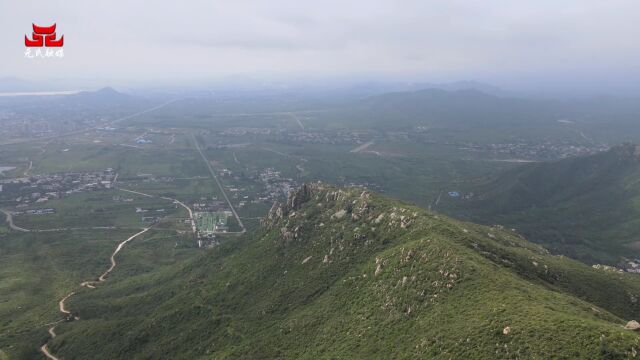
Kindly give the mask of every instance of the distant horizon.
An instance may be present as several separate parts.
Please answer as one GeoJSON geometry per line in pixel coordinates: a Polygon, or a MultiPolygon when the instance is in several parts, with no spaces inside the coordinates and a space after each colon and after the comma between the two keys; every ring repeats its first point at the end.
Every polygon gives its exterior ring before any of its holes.
{"type": "Polygon", "coordinates": [[[59,95],[69,95],[84,91],[98,91],[105,88],[112,88],[120,92],[136,92],[148,90],[165,91],[239,91],[243,92],[260,91],[287,91],[292,90],[323,91],[368,91],[385,93],[438,89],[446,91],[475,90],[488,94],[503,97],[558,98],[589,98],[605,96],[628,98],[640,97],[640,89],[628,91],[613,91],[605,89],[584,89],[580,91],[574,91],[570,89],[559,89],[551,90],[532,87],[516,88],[505,87],[498,84],[470,79],[438,82],[420,81],[411,81],[404,79],[374,78],[356,78],[352,79],[336,78],[314,79],[310,80],[298,79],[274,78],[269,80],[247,77],[229,77],[218,79],[193,81],[149,82],[91,81],[79,79],[47,79],[37,80],[12,76],[0,76],[0,96],[59,95]]]}
{"type": "Polygon", "coordinates": [[[189,86],[228,79],[253,79],[269,81],[379,80],[443,83],[472,79],[514,91],[549,94],[640,94],[640,47],[636,46],[640,31],[640,3],[627,0],[615,0],[605,3],[594,0],[544,1],[519,3],[496,0],[480,2],[395,1],[309,2],[301,3],[290,0],[227,2],[196,0],[187,4],[159,1],[150,12],[148,3],[141,1],[90,3],[77,0],[42,2],[28,0],[0,3],[0,51],[3,55],[2,74],[41,82],[59,79],[82,86],[106,85],[134,87],[153,86],[189,86]],[[25,58],[24,36],[30,34],[32,24],[47,26],[55,23],[58,36],[64,36],[64,58],[25,58]]]}

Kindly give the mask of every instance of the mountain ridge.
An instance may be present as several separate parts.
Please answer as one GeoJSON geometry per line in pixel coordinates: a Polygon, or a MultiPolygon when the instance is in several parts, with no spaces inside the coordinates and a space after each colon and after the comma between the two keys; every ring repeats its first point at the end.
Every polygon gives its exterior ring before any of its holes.
{"type": "Polygon", "coordinates": [[[161,272],[113,279],[111,284],[91,291],[82,290],[70,301],[83,320],[60,325],[49,349],[65,358],[102,357],[242,358],[395,357],[462,358],[510,358],[559,356],[589,358],[623,358],[635,352],[639,339],[636,333],[622,329],[626,321],[639,317],[640,282],[630,275],[596,270],[564,257],[550,255],[544,248],[526,241],[510,230],[466,223],[387,198],[361,188],[337,188],[314,182],[294,191],[285,203],[274,204],[261,229],[204,253],[197,259],[161,272]]]}
{"type": "Polygon", "coordinates": [[[525,164],[508,171],[487,183],[470,190],[476,194],[476,199],[462,202],[445,199],[446,212],[473,221],[483,223],[498,223],[520,229],[528,238],[551,248],[553,252],[563,253],[589,263],[601,262],[615,264],[621,256],[630,256],[637,251],[634,244],[638,241],[633,230],[640,212],[637,202],[640,198],[640,185],[637,180],[640,175],[640,146],[628,142],[601,153],[556,161],[525,164]]]}

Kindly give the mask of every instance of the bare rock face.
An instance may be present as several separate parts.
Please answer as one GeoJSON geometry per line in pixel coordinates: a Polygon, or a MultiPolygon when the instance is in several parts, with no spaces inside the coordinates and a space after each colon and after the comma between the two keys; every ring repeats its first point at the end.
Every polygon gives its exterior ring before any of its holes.
{"type": "Polygon", "coordinates": [[[266,228],[271,229],[276,223],[284,218],[285,214],[285,210],[282,205],[276,201],[272,206],[267,215],[267,216],[261,219],[261,225],[266,228]]]}
{"type": "Polygon", "coordinates": [[[269,229],[273,228],[275,224],[279,222],[292,213],[301,208],[303,204],[311,200],[313,197],[323,186],[318,183],[312,183],[310,184],[305,184],[290,193],[285,204],[275,202],[271,208],[267,216],[261,220],[261,225],[266,228],[269,229]]]}
{"type": "Polygon", "coordinates": [[[311,199],[314,193],[317,189],[317,185],[313,184],[308,184],[304,183],[300,188],[292,192],[291,192],[287,200],[287,205],[290,210],[298,210],[303,204],[311,199]]]}
{"type": "Polygon", "coordinates": [[[347,213],[346,210],[342,209],[332,215],[331,218],[338,219],[342,219],[345,215],[347,213]]]}
{"type": "Polygon", "coordinates": [[[628,330],[636,331],[640,330],[640,323],[634,320],[631,320],[623,327],[628,330]]]}
{"type": "Polygon", "coordinates": [[[374,276],[377,276],[381,274],[383,270],[382,268],[383,264],[382,259],[378,258],[376,258],[376,270],[375,268],[374,276]]]}

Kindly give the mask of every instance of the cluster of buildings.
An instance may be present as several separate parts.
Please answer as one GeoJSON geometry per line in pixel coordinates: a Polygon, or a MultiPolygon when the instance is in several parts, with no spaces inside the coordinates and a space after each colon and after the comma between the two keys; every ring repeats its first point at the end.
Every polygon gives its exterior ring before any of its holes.
{"type": "Polygon", "coordinates": [[[347,130],[340,130],[338,131],[311,131],[289,132],[284,132],[277,135],[273,140],[273,141],[291,144],[317,144],[340,145],[350,145],[364,143],[371,135],[369,131],[347,130]]]}
{"type": "Polygon", "coordinates": [[[202,197],[196,201],[191,204],[191,209],[196,212],[213,212],[226,211],[226,201],[221,200],[214,196],[210,197],[212,198],[208,198],[202,197]]]}
{"type": "Polygon", "coordinates": [[[608,150],[608,146],[604,144],[592,145],[588,146],[572,144],[563,144],[547,142],[537,143],[519,142],[521,143],[504,143],[478,144],[468,143],[463,145],[460,149],[476,152],[480,152],[489,153],[523,159],[532,160],[553,160],[585,155],[589,155],[608,150]]]}
{"type": "Polygon", "coordinates": [[[111,169],[98,172],[79,173],[73,172],[58,174],[53,174],[37,175],[26,177],[0,180],[0,199],[5,200],[13,200],[18,203],[17,207],[25,207],[31,204],[39,204],[44,203],[52,199],[59,199],[77,193],[111,188],[118,175],[111,169]]]}
{"type": "Polygon", "coordinates": [[[228,219],[234,214],[226,208],[226,203],[217,199],[217,196],[210,199],[202,198],[192,204],[191,207],[193,210],[193,220],[187,220],[195,228],[198,248],[210,248],[220,243],[216,236],[217,234],[229,232],[228,219]]]}
{"type": "Polygon", "coordinates": [[[53,136],[63,133],[95,126],[104,122],[105,118],[99,115],[81,111],[69,111],[69,109],[51,108],[45,113],[23,108],[0,110],[0,137],[17,138],[35,138],[53,136]]]}
{"type": "Polygon", "coordinates": [[[238,127],[234,127],[222,131],[220,135],[227,136],[260,136],[267,137],[269,141],[291,144],[307,144],[311,143],[320,144],[343,145],[349,145],[361,143],[372,136],[369,130],[346,130],[324,131],[318,131],[279,129],[267,128],[238,127]]]}
{"type": "Polygon", "coordinates": [[[266,128],[241,127],[234,127],[223,130],[220,135],[231,136],[235,136],[256,135],[269,135],[279,130],[274,129],[266,128]]]}
{"type": "Polygon", "coordinates": [[[292,189],[296,188],[298,185],[293,179],[281,177],[281,172],[276,170],[273,168],[265,168],[258,176],[261,182],[264,186],[264,192],[259,196],[257,200],[270,203],[276,200],[287,197],[292,189]]]}
{"type": "Polygon", "coordinates": [[[33,209],[22,211],[15,211],[11,213],[14,215],[20,215],[24,214],[29,215],[43,215],[52,214],[56,212],[55,209],[51,208],[43,208],[39,209],[33,209]]]}
{"type": "Polygon", "coordinates": [[[627,272],[634,273],[640,273],[640,259],[636,258],[637,259],[628,259],[624,258],[620,267],[625,271],[627,272]]]}
{"type": "Polygon", "coordinates": [[[216,196],[209,198],[203,197],[190,205],[193,211],[193,220],[186,220],[190,225],[194,227],[196,233],[198,248],[209,248],[219,244],[216,234],[229,232],[227,220],[233,214],[226,208],[226,202],[219,200],[216,196]]]}
{"type": "Polygon", "coordinates": [[[591,265],[595,269],[611,272],[623,273],[624,272],[640,274],[640,259],[638,258],[634,259],[622,258],[620,262],[616,266],[612,266],[600,264],[591,265]]]}

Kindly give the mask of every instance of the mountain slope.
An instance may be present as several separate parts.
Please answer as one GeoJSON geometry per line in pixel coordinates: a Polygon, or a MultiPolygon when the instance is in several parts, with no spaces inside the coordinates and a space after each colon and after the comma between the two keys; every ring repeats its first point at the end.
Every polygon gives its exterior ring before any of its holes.
{"type": "Polygon", "coordinates": [[[305,185],[290,196],[286,205],[275,204],[259,231],[222,245],[194,260],[162,271],[130,276],[115,276],[105,286],[79,291],[69,305],[83,319],[58,326],[58,335],[50,344],[50,350],[66,359],[95,358],[410,358],[623,358],[633,355],[640,344],[640,336],[622,327],[628,319],[640,317],[640,281],[632,275],[597,271],[572,260],[549,255],[547,251],[508,231],[461,222],[355,188],[339,189],[320,184],[305,185]]]}
{"type": "Polygon", "coordinates": [[[553,251],[566,254],[588,262],[602,262],[615,263],[619,256],[636,257],[640,248],[640,239],[637,234],[640,227],[640,147],[629,144],[615,147],[608,151],[590,156],[567,159],[555,162],[529,164],[513,169],[492,182],[473,190],[478,199],[468,202],[449,202],[450,212],[480,222],[504,224],[516,228],[531,240],[542,243],[553,251]]]}

